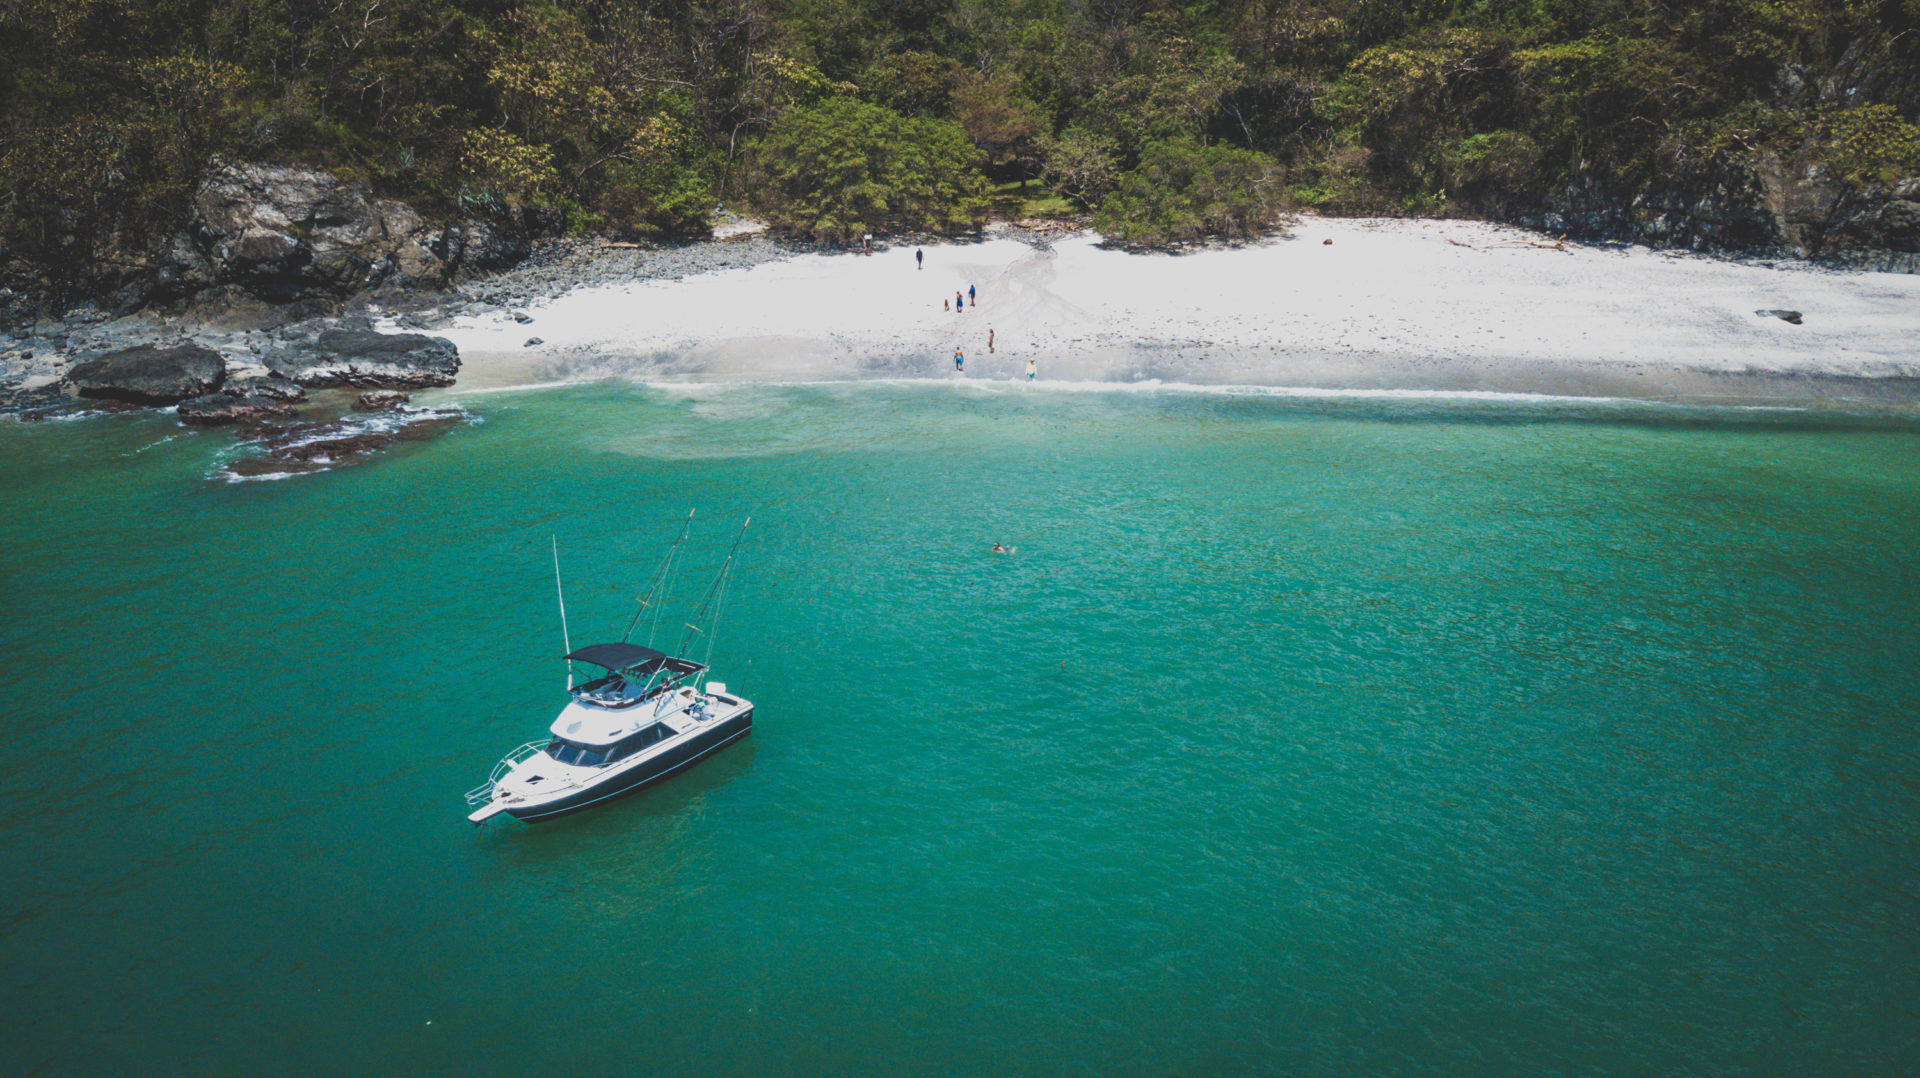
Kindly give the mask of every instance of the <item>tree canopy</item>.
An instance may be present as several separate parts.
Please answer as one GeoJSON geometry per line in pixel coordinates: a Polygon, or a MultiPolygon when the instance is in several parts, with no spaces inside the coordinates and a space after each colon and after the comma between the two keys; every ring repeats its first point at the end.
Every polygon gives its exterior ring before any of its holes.
{"type": "Polygon", "coordinates": [[[775,224],[818,239],[847,240],[871,231],[899,228],[947,231],[978,226],[986,213],[985,182],[977,167],[984,156],[969,143],[963,130],[951,121],[907,118],[885,107],[849,98],[835,98],[787,111],[774,124],[755,150],[758,198],[775,224]]]}
{"type": "Polygon", "coordinates": [[[1920,0],[1630,0],[1231,0],[1086,3],[1075,0],[632,0],[13,0],[0,10],[0,239],[29,255],[81,259],[178,228],[196,180],[214,156],[320,166],[442,215],[533,207],[574,229],[643,234],[703,233],[714,203],[749,204],[816,236],[880,227],[967,228],[980,219],[982,183],[1041,180],[1078,208],[1137,235],[1237,230],[1263,218],[1273,192],[1335,212],[1501,214],[1583,178],[1624,187],[1711,170],[1732,156],[1764,151],[1834,178],[1837,199],[1898,178],[1920,114],[1920,0]],[[1238,171],[1261,176],[1257,210],[1207,188],[1166,193],[1155,186],[1238,171]]]}

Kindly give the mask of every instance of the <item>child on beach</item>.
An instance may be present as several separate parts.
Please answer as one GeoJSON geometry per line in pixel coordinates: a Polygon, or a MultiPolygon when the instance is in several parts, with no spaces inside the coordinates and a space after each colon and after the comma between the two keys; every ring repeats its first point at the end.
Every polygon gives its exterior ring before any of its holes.
{"type": "Polygon", "coordinates": [[[946,301],[943,296],[943,311],[951,313],[951,306],[947,300],[946,301]]]}
{"type": "Polygon", "coordinates": [[[1036,361],[1031,358],[1027,361],[1026,368],[1026,376],[1029,381],[1034,380],[1036,376],[1036,361]]]}
{"type": "Polygon", "coordinates": [[[990,326],[988,339],[989,351],[991,355],[994,351],[994,342],[995,338],[994,331],[990,326]]]}
{"type": "Polygon", "coordinates": [[[954,354],[954,358],[955,368],[957,372],[963,371],[964,359],[963,350],[957,347],[954,354]]]}

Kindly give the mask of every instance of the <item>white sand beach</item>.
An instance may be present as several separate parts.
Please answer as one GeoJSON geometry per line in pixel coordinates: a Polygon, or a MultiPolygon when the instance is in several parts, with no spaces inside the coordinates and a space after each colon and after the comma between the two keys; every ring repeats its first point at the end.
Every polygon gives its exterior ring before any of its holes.
{"type": "Polygon", "coordinates": [[[1888,395],[1911,401],[1920,371],[1920,276],[1835,270],[1571,243],[1556,251],[1538,234],[1480,223],[1306,218],[1279,238],[1182,254],[1132,253],[1104,248],[1093,234],[1068,235],[1041,247],[1012,238],[924,246],[925,269],[915,269],[913,244],[896,244],[874,254],[804,255],[743,269],[577,290],[528,308],[532,325],[499,314],[461,319],[442,331],[462,350],[462,389],[585,379],[801,381],[867,378],[954,378],[952,352],[965,349],[967,379],[1017,379],[1032,358],[1043,381],[1173,383],[1346,389],[1549,393],[1682,399],[1763,399],[1798,395],[1888,395]],[[971,285],[979,296],[962,314],[941,308],[971,285]],[[1803,312],[1801,325],[1755,312],[1777,308],[1803,312]]]}

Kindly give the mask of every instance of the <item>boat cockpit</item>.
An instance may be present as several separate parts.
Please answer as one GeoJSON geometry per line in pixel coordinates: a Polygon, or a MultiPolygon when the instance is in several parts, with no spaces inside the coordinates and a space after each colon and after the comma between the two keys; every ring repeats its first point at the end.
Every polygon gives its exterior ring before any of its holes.
{"type": "Polygon", "coordinates": [[[607,709],[624,709],[678,688],[687,678],[704,672],[708,667],[690,660],[672,657],[653,649],[622,642],[589,646],[568,654],[565,660],[585,662],[599,667],[606,672],[569,689],[577,702],[607,709]]]}

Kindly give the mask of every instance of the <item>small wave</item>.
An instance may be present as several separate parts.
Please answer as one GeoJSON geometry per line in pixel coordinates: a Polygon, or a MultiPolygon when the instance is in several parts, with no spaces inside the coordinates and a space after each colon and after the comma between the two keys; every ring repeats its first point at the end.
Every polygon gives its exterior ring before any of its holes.
{"type": "MultiPolygon", "coordinates": [[[[1667,402],[1643,398],[1598,396],[1507,391],[1412,388],[1349,388],[1230,383],[1192,383],[1153,379],[1127,382],[1087,380],[1027,380],[1023,377],[1001,378],[924,378],[886,377],[880,378],[713,381],[671,381],[652,379],[630,379],[628,383],[667,394],[694,396],[732,389],[799,388],[830,388],[876,386],[913,388],[946,387],[959,390],[993,392],[1147,393],[1323,399],[1374,399],[1447,400],[1530,403],[1661,405],[1667,402]]],[[[551,388],[557,385],[587,385],[593,382],[544,384],[535,388],[551,388]]]]}
{"type": "Polygon", "coordinates": [[[589,380],[559,380],[492,386],[482,386],[449,390],[446,395],[452,397],[487,395],[514,392],[546,390],[592,384],[605,379],[593,379],[589,380]]]}
{"type": "Polygon", "coordinates": [[[1291,399],[1306,401],[1393,401],[1549,407],[1760,413],[1803,413],[1821,410],[1803,405],[1778,403],[1746,403],[1707,396],[1614,396],[1529,391],[1395,387],[1337,387],[1234,383],[1201,383],[1152,379],[1123,381],[1039,379],[1030,382],[1023,377],[884,376],[876,377],[757,379],[713,379],[624,376],[601,371],[590,376],[452,391],[454,396],[506,394],[614,384],[639,387],[666,396],[701,400],[736,393],[784,389],[821,389],[851,391],[871,387],[953,391],[988,396],[1039,394],[1164,394],[1200,397],[1291,399]]]}
{"type": "Polygon", "coordinates": [[[129,455],[135,455],[147,452],[149,450],[176,440],[183,436],[181,433],[175,433],[159,439],[146,445],[134,449],[129,455]]]}
{"type": "Polygon", "coordinates": [[[84,408],[76,410],[50,413],[41,416],[39,422],[69,422],[110,416],[127,414],[126,410],[118,409],[99,409],[84,408]]]}

